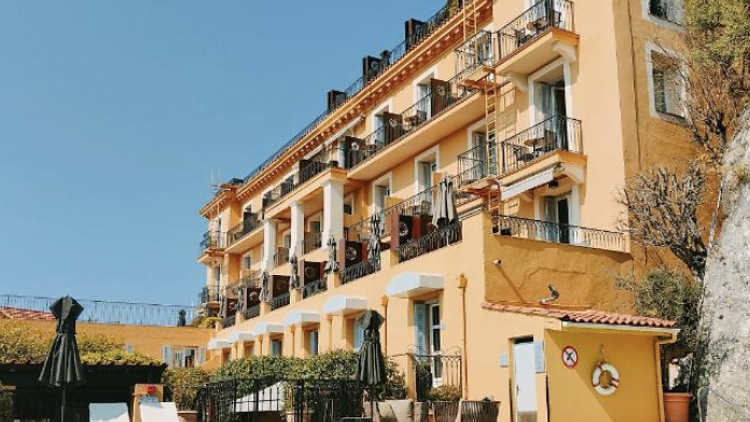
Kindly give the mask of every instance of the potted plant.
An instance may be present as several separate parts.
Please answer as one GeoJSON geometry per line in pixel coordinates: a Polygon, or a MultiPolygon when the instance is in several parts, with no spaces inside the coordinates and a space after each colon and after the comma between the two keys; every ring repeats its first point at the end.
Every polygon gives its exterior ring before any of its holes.
{"type": "Polygon", "coordinates": [[[459,404],[461,397],[461,391],[459,387],[451,385],[443,385],[431,389],[428,394],[428,398],[431,403],[431,406],[435,422],[451,422],[455,420],[458,415],[459,409],[459,404]]]}
{"type": "Polygon", "coordinates": [[[197,422],[197,413],[194,408],[196,396],[198,388],[209,380],[209,376],[206,372],[199,368],[177,368],[166,370],[162,376],[162,381],[168,393],[171,394],[171,400],[175,402],[178,410],[178,417],[181,422],[197,422]]]}
{"type": "Polygon", "coordinates": [[[11,391],[0,382],[0,422],[9,422],[13,420],[13,395],[11,391]]]}
{"type": "Polygon", "coordinates": [[[689,391],[689,366],[698,343],[698,329],[700,317],[699,306],[701,291],[700,283],[676,270],[660,267],[648,272],[642,281],[636,283],[632,275],[621,277],[617,280],[616,287],[631,292],[633,296],[632,308],[638,315],[675,321],[680,329],[680,333],[676,342],[662,347],[661,354],[662,383],[664,387],[664,409],[666,420],[673,422],[687,422],[692,395],[689,391]],[[680,368],[679,375],[676,380],[670,379],[670,366],[676,365],[680,368]]]}

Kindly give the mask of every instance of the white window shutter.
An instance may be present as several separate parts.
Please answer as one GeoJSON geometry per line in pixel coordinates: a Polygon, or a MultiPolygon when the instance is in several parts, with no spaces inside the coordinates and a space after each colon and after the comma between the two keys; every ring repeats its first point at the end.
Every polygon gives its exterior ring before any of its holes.
{"type": "Polygon", "coordinates": [[[162,361],[170,366],[172,366],[172,347],[169,345],[163,345],[162,350],[162,361]]]}
{"type": "Polygon", "coordinates": [[[200,365],[204,364],[206,360],[206,351],[205,347],[200,347],[198,350],[197,364],[200,365]]]}

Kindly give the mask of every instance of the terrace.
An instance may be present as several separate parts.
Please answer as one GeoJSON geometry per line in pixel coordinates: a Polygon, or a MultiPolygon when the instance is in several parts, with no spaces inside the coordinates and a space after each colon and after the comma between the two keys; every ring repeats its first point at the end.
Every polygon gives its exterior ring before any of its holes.
{"type": "Polygon", "coordinates": [[[519,238],[551,243],[568,244],[575,246],[580,246],[622,252],[626,252],[627,244],[626,237],[623,233],[570,225],[503,215],[494,215],[493,220],[493,226],[492,230],[495,235],[519,238]]]}

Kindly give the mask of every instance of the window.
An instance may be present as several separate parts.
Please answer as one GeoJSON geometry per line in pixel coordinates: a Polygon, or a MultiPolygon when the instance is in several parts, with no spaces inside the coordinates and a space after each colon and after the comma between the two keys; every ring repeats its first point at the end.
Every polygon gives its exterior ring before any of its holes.
{"type": "Polygon", "coordinates": [[[383,210],[386,206],[386,198],[390,196],[390,188],[386,186],[375,185],[374,187],[373,185],[374,201],[375,207],[377,211],[383,210]]]}
{"type": "Polygon", "coordinates": [[[364,329],[358,322],[358,318],[352,318],[348,320],[349,332],[352,347],[354,351],[359,351],[364,341],[364,329]]]}
{"type": "Polygon", "coordinates": [[[649,14],[660,19],[676,23],[682,22],[683,14],[683,0],[649,0],[649,14]]]}
{"type": "Polygon", "coordinates": [[[126,353],[131,354],[135,353],[134,352],[134,346],[131,344],[127,344],[126,343],[125,348],[126,353]]]}
{"type": "Polygon", "coordinates": [[[428,79],[427,83],[421,83],[417,84],[416,89],[417,101],[417,109],[420,114],[418,117],[422,121],[428,120],[431,116],[431,104],[432,100],[431,95],[431,87],[428,79]]]}
{"type": "Polygon", "coordinates": [[[312,356],[318,355],[319,351],[319,330],[312,330],[308,332],[308,340],[309,354],[312,356]]]}
{"type": "Polygon", "coordinates": [[[436,147],[416,157],[415,162],[416,169],[415,173],[416,183],[416,194],[430,188],[434,185],[434,174],[437,172],[439,159],[438,158],[439,151],[436,147]]]}
{"type": "Polygon", "coordinates": [[[545,197],[545,218],[547,222],[555,223],[555,225],[550,225],[547,230],[547,240],[553,242],[565,243],[566,244],[570,243],[570,194],[565,194],[560,196],[551,196],[545,197]]]}
{"type": "Polygon", "coordinates": [[[354,211],[354,200],[352,195],[348,195],[344,200],[344,204],[343,206],[345,215],[353,215],[354,211]]]}
{"type": "Polygon", "coordinates": [[[278,339],[273,339],[275,340],[271,340],[271,355],[274,356],[282,356],[282,350],[283,344],[282,340],[278,339]]]}
{"type": "Polygon", "coordinates": [[[414,307],[415,331],[415,343],[418,355],[423,355],[423,359],[429,364],[433,378],[433,388],[442,385],[442,374],[443,366],[441,357],[442,351],[442,335],[441,310],[439,302],[435,301],[433,302],[415,302],[414,307]]]}
{"type": "Polygon", "coordinates": [[[651,52],[651,77],[653,85],[653,103],[656,113],[680,117],[684,117],[684,111],[682,107],[682,100],[684,97],[684,90],[681,80],[679,67],[675,62],[675,60],[664,54],[656,52],[651,52]]]}
{"type": "Polygon", "coordinates": [[[375,115],[374,124],[375,138],[378,143],[381,144],[385,143],[386,138],[385,133],[385,116],[382,114],[375,115]]]}
{"type": "Polygon", "coordinates": [[[247,356],[253,356],[254,354],[254,343],[252,342],[248,343],[246,343],[244,347],[244,355],[247,356]]]}
{"type": "Polygon", "coordinates": [[[318,233],[318,234],[322,232],[322,226],[320,221],[316,220],[311,220],[313,221],[309,221],[309,231],[312,233],[318,233]]]}

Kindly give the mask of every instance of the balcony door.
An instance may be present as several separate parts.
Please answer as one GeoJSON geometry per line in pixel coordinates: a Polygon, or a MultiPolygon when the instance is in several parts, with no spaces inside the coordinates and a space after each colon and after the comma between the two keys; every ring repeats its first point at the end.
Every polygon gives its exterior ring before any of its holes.
{"type": "Polygon", "coordinates": [[[415,323],[415,336],[416,354],[422,355],[421,360],[426,364],[430,371],[432,388],[443,385],[443,367],[441,358],[442,352],[441,308],[438,301],[422,303],[415,303],[414,313],[415,323]]]}
{"type": "Polygon", "coordinates": [[[549,225],[546,231],[546,240],[557,243],[570,243],[570,229],[571,213],[570,194],[560,195],[562,196],[549,197],[545,197],[545,218],[547,222],[554,223],[549,225]]]}
{"type": "Polygon", "coordinates": [[[535,349],[533,341],[530,339],[516,341],[513,347],[513,361],[515,392],[516,422],[537,422],[537,404],[535,358],[535,349]]]}
{"type": "Polygon", "coordinates": [[[567,116],[567,112],[565,86],[565,82],[563,78],[558,79],[550,82],[537,82],[536,90],[537,100],[536,106],[538,117],[538,122],[542,122],[553,117],[563,117],[567,116]]]}

